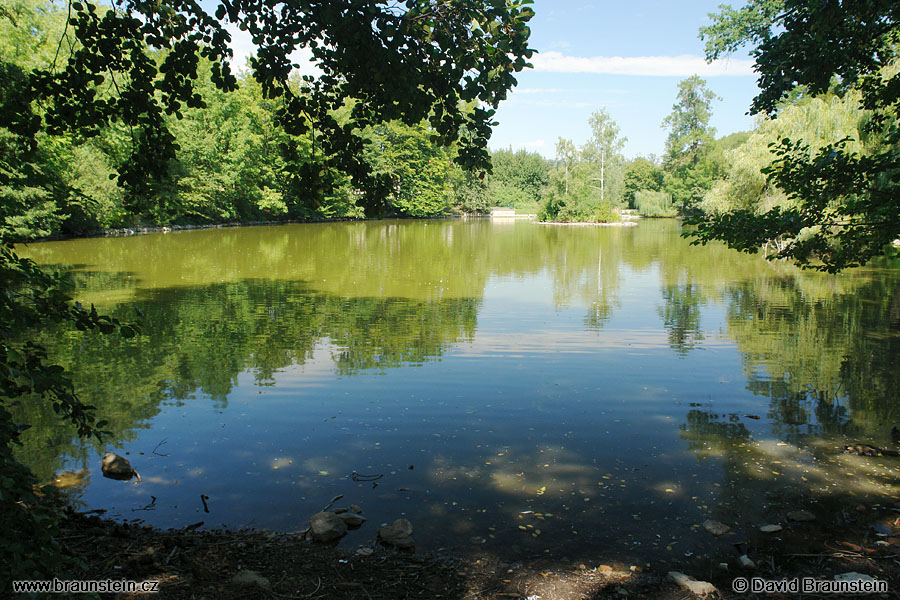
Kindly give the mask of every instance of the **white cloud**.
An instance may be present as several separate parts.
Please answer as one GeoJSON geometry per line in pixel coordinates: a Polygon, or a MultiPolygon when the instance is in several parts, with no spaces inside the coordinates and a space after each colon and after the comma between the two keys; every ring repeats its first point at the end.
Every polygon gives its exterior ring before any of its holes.
{"type": "Polygon", "coordinates": [[[537,140],[521,142],[515,145],[518,147],[525,148],[543,148],[547,145],[544,139],[539,139],[537,140]]]}
{"type": "Polygon", "coordinates": [[[633,90],[609,88],[597,89],[583,88],[579,90],[560,88],[514,88],[509,95],[523,95],[546,94],[558,94],[587,93],[595,95],[600,94],[631,94],[633,90]]]}
{"type": "Polygon", "coordinates": [[[710,64],[703,57],[694,55],[623,57],[613,56],[585,57],[567,56],[555,50],[534,55],[531,61],[536,71],[572,73],[587,73],[621,75],[687,77],[695,74],[708,77],[723,76],[745,76],[754,74],[752,68],[754,61],[745,59],[735,59],[717,60],[710,64]]]}
{"type": "Polygon", "coordinates": [[[541,94],[546,93],[551,94],[567,92],[568,90],[563,89],[559,88],[515,88],[511,93],[520,94],[541,94]]]}
{"type": "Polygon", "coordinates": [[[529,99],[521,98],[513,95],[505,101],[509,105],[522,105],[546,107],[551,107],[575,109],[592,107],[596,106],[596,102],[568,100],[543,100],[529,99]]]}

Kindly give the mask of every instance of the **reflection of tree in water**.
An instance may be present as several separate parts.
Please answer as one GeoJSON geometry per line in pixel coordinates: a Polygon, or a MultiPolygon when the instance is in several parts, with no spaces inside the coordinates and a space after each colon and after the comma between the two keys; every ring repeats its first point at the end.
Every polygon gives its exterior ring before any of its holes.
{"type": "Polygon", "coordinates": [[[553,301],[558,306],[565,306],[574,300],[588,305],[588,311],[584,319],[585,326],[591,329],[602,328],[619,305],[618,295],[622,284],[622,252],[633,232],[622,228],[539,226],[537,238],[541,245],[541,252],[537,254],[551,275],[553,284],[553,301]]]}
{"type": "Polygon", "coordinates": [[[731,526],[752,544],[762,536],[758,528],[763,524],[783,521],[789,511],[807,507],[818,513],[834,514],[864,502],[889,502],[896,498],[899,487],[894,464],[876,459],[841,453],[835,439],[808,435],[796,444],[765,434],[754,436],[743,423],[747,417],[739,414],[718,414],[698,409],[689,412],[680,428],[682,438],[698,458],[714,460],[721,466],[722,476],[709,493],[710,517],[731,526]]]}
{"type": "MultiPolygon", "coordinates": [[[[131,320],[140,309],[144,335],[127,341],[117,337],[70,331],[47,331],[44,340],[54,360],[71,372],[78,392],[108,421],[113,443],[135,439],[135,429],[144,427],[165,402],[184,403],[200,392],[224,408],[240,373],[250,371],[258,385],[273,382],[276,371],[309,360],[317,346],[325,343],[336,349],[335,371],[343,376],[367,369],[383,369],[411,363],[421,363],[439,357],[448,345],[473,337],[480,300],[459,298],[428,302],[393,298],[343,298],[308,291],[302,283],[265,280],[254,280],[203,287],[170,288],[145,292],[132,303],[118,305],[112,315],[131,320]]],[[[49,477],[58,467],[59,455],[86,458],[72,430],[54,424],[58,421],[46,403],[23,404],[17,408],[19,418],[35,425],[25,436],[21,453],[41,477],[49,477]]]]}
{"type": "Polygon", "coordinates": [[[713,302],[726,306],[727,336],[735,341],[742,356],[749,391],[769,399],[773,434],[793,442],[809,435],[848,434],[884,438],[884,432],[900,415],[896,402],[896,390],[900,388],[900,276],[896,262],[876,261],[872,268],[852,270],[837,276],[801,270],[785,262],[770,263],[753,256],[739,255],[716,243],[706,246],[702,254],[686,243],[672,243],[665,231],[679,229],[675,222],[662,222],[651,227],[638,227],[632,242],[641,249],[623,255],[633,269],[658,268],[664,304],[659,312],[673,349],[681,355],[703,343],[700,325],[701,308],[713,302]]]}
{"type": "Polygon", "coordinates": [[[720,415],[703,410],[692,409],[686,415],[684,424],[679,427],[681,438],[688,442],[688,450],[695,453],[702,458],[722,454],[729,448],[738,443],[747,441],[751,435],[737,414],[720,415]]]}
{"type": "Polygon", "coordinates": [[[770,445],[765,447],[756,442],[739,414],[717,414],[708,410],[694,409],[687,413],[684,424],[680,426],[681,438],[687,442],[689,451],[695,453],[699,459],[717,460],[722,466],[722,475],[708,499],[709,517],[727,524],[744,536],[751,534],[772,517],[770,513],[789,497],[797,497],[805,487],[799,474],[786,469],[788,461],[797,462],[794,448],[770,445]]]}
{"type": "MultiPolygon", "coordinates": [[[[589,306],[584,326],[600,329],[620,305],[619,291],[627,274],[657,273],[664,302],[659,314],[674,351],[682,355],[702,344],[701,313],[712,302],[726,306],[727,334],[742,352],[749,389],[768,399],[773,435],[796,445],[812,434],[875,435],[896,416],[896,390],[900,389],[900,290],[897,270],[859,271],[840,278],[802,272],[783,264],[773,265],[711,245],[700,252],[673,236],[679,227],[673,222],[645,223],[636,228],[494,227],[487,223],[435,222],[402,224],[387,222],[310,228],[308,237],[291,228],[264,228],[115,240],[76,240],[84,256],[73,255],[80,264],[112,250],[110,271],[77,272],[87,296],[114,306],[110,312],[131,320],[135,306],[144,312],[144,335],[127,342],[113,337],[67,332],[47,332],[55,356],[73,372],[82,397],[98,407],[118,440],[127,440],[167,402],[186,402],[198,391],[224,405],[239,373],[250,371],[258,384],[271,383],[278,369],[307,362],[318,347],[334,348],[336,369],[340,375],[420,363],[437,358],[450,343],[473,338],[485,283],[493,276],[527,277],[544,273],[551,282],[554,301],[561,307],[573,301],[589,306]]],[[[49,427],[56,416],[31,405],[16,410],[36,412],[26,420],[39,424],[26,434],[28,461],[46,476],[56,468],[60,446],[69,456],[84,456],[70,431],[49,427]]],[[[715,440],[743,440],[746,430],[731,418],[696,415],[683,433],[697,452],[715,440]]],[[[62,262],[68,244],[46,245],[46,262],[62,262]]]]}
{"type": "MultiPolygon", "coordinates": [[[[898,302],[900,273],[896,270],[862,270],[837,277],[798,271],[782,264],[720,287],[726,310],[727,335],[735,340],[743,360],[748,390],[767,399],[766,421],[743,420],[743,415],[720,415],[701,410],[690,411],[681,430],[690,450],[701,457],[717,457],[721,462],[723,475],[712,517],[728,523],[741,525],[750,537],[762,521],[784,518],[784,513],[811,499],[838,507],[868,499],[879,502],[896,495],[897,479],[892,465],[838,453],[840,444],[869,440],[880,446],[889,444],[888,429],[898,417],[896,392],[900,387],[900,328],[894,315],[898,302]],[[754,440],[743,423],[767,423],[767,432],[754,440]]],[[[701,286],[706,293],[713,288],[701,286]]]]}
{"type": "Polygon", "coordinates": [[[701,409],[693,409],[686,414],[684,424],[680,426],[681,438],[687,442],[688,450],[701,459],[717,460],[722,466],[722,475],[708,497],[709,517],[727,524],[746,537],[771,518],[770,509],[789,496],[794,497],[803,487],[799,474],[786,472],[783,465],[793,459],[794,448],[771,446],[763,448],[756,442],[738,413],[720,414],[701,409]],[[775,476],[776,468],[781,476],[775,476]]]}
{"type": "Polygon", "coordinates": [[[879,437],[897,416],[895,395],[900,383],[900,370],[897,359],[900,348],[900,330],[890,316],[898,291],[896,286],[897,272],[877,277],[847,293],[824,294],[814,299],[793,281],[781,279],[748,282],[730,289],[728,307],[728,332],[735,340],[744,357],[748,388],[755,393],[770,398],[770,416],[773,422],[773,434],[795,441],[804,435],[842,433],[879,437]]]}
{"type": "Polygon", "coordinates": [[[667,331],[669,344],[679,355],[683,356],[700,344],[705,339],[701,327],[701,307],[706,301],[698,286],[689,283],[680,285],[670,285],[663,288],[662,293],[665,304],[659,311],[660,316],[667,331]]]}

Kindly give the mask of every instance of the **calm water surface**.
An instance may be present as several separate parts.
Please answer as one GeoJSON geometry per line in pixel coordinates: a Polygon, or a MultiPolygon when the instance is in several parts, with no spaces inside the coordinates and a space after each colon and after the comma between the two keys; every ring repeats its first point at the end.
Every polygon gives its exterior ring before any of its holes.
{"type": "Polygon", "coordinates": [[[207,527],[299,529],[337,494],[362,507],[370,522],[341,542],[349,549],[373,540],[378,523],[408,517],[420,548],[492,553],[508,559],[542,555],[635,557],[700,555],[733,540],[715,540],[698,528],[709,517],[728,523],[744,538],[788,509],[888,499],[900,491],[900,461],[843,456],[836,448],[849,440],[888,445],[888,430],[898,415],[900,332],[900,269],[887,264],[828,277],[715,247],[692,247],[680,237],[677,221],[644,221],[634,228],[572,228],[474,220],[285,225],[31,244],[19,250],[39,263],[70,272],[78,299],[124,319],[140,319],[145,334],[134,340],[64,331],[48,332],[45,341],[114,433],[106,445],[81,442],[41,407],[21,406],[22,418],[48,425],[28,430],[22,455],[45,481],[64,471],[77,472],[73,494],[85,507],[169,528],[204,520],[207,527]],[[100,475],[99,458],[105,451],[127,452],[143,483],[109,481],[100,475]],[[200,494],[208,495],[210,512],[204,514],[200,494]]]}

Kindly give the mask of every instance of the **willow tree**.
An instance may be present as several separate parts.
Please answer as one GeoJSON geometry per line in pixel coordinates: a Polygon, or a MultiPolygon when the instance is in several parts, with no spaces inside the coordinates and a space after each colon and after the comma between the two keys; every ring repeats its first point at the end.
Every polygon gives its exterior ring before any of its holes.
{"type": "Polygon", "coordinates": [[[707,56],[709,60],[748,44],[755,59],[760,93],[754,100],[750,112],[777,117],[787,101],[798,96],[832,93],[842,97],[858,92],[857,109],[864,113],[857,136],[838,140],[817,149],[801,137],[784,137],[772,146],[772,164],[765,170],[770,182],[780,188],[793,203],[761,212],[748,207],[695,219],[697,242],[719,239],[740,250],[756,253],[769,240],[785,240],[776,256],[832,273],[890,252],[890,243],[900,235],[900,81],[897,43],[900,38],[900,5],[894,0],[754,0],[738,11],[725,7],[710,26],[701,30],[701,36],[707,38],[707,56]],[[864,142],[860,147],[854,143],[854,138],[864,142]]]}
{"type": "MultiPolygon", "coordinates": [[[[718,181],[700,203],[700,208],[710,215],[721,215],[737,210],[746,209],[761,214],[776,208],[783,210],[799,206],[795,198],[789,198],[784,191],[767,178],[765,171],[772,163],[771,148],[785,138],[803,139],[813,152],[842,140],[855,152],[864,149],[858,133],[866,114],[858,109],[859,93],[851,93],[841,98],[834,95],[803,98],[782,107],[777,117],[761,120],[746,142],[731,151],[728,169],[724,178],[718,181]]],[[[780,245],[781,239],[771,240],[780,245]]]]}

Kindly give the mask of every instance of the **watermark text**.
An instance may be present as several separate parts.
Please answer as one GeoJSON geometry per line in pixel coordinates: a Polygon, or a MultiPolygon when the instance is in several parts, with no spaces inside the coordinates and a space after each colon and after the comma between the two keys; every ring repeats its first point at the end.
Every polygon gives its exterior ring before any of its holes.
{"type": "Polygon", "coordinates": [[[26,580],[14,581],[12,585],[14,593],[31,593],[35,592],[55,594],[94,593],[155,593],[159,591],[159,581],[137,581],[122,579],[88,580],[63,580],[56,578],[50,580],[26,580]]]}
{"type": "Polygon", "coordinates": [[[848,594],[865,594],[888,593],[888,583],[882,580],[870,579],[852,579],[836,580],[818,579],[810,577],[787,579],[771,579],[738,577],[732,581],[732,589],[738,593],[765,593],[848,594]]]}

